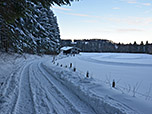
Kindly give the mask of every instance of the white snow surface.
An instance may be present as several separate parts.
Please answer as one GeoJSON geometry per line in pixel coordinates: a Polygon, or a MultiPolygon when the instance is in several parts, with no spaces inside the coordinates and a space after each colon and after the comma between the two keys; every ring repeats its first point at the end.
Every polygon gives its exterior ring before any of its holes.
{"type": "Polygon", "coordinates": [[[13,54],[11,55],[3,53],[4,54],[0,54],[0,114],[151,114],[152,110],[151,92],[150,88],[145,88],[149,92],[141,94],[139,93],[144,91],[143,88],[152,83],[150,75],[152,73],[151,69],[152,61],[152,55],[132,54],[120,54],[102,53],[98,54],[94,53],[83,53],[79,55],[73,57],[69,56],[64,56],[60,55],[57,57],[55,62],[52,62],[53,57],[48,55],[40,56],[24,54],[23,55],[13,54]],[[136,84],[136,82],[140,82],[140,86],[138,90],[132,95],[132,90],[133,84],[136,84]],[[116,88],[111,88],[111,83],[112,79],[116,79],[116,88]],[[127,86],[123,85],[125,81],[130,86],[131,90],[127,90],[127,86]],[[85,75],[86,71],[89,71],[89,76],[88,79],[85,75]],[[70,63],[74,63],[73,64],[72,68],[68,68],[70,63]],[[74,66],[76,68],[76,72],[73,71],[74,66]],[[117,60],[120,57],[121,61],[117,60]],[[118,78],[121,81],[117,82],[118,78]],[[132,61],[128,62],[130,58],[132,61]],[[142,79],[142,82],[139,81],[142,79]],[[128,81],[127,79],[128,74],[128,81]]]}

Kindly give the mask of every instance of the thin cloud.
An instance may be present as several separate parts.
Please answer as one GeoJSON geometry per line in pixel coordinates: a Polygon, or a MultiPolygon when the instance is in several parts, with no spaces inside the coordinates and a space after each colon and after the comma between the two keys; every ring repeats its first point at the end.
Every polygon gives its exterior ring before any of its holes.
{"type": "Polygon", "coordinates": [[[68,13],[62,12],[63,14],[75,16],[84,17],[88,17],[90,16],[86,14],[74,13],[68,13]]]}
{"type": "Polygon", "coordinates": [[[140,2],[137,0],[119,0],[125,2],[126,2],[130,4],[135,4],[143,6],[151,6],[151,3],[144,3],[140,2]]]}
{"type": "Polygon", "coordinates": [[[82,22],[89,23],[98,23],[98,20],[86,20],[82,22]]]}
{"type": "Polygon", "coordinates": [[[152,9],[148,9],[150,10],[146,10],[145,13],[147,14],[152,12],[152,9]]]}
{"type": "Polygon", "coordinates": [[[119,0],[125,2],[126,2],[130,4],[136,4],[137,2],[137,0],[119,0]]]}
{"type": "Polygon", "coordinates": [[[118,7],[113,7],[112,9],[117,10],[121,9],[118,7]]]}
{"type": "Polygon", "coordinates": [[[82,17],[86,17],[99,18],[99,16],[95,16],[86,14],[76,13],[72,13],[66,12],[58,11],[56,12],[61,13],[67,15],[75,16],[82,17]]]}
{"type": "Polygon", "coordinates": [[[147,6],[151,6],[151,3],[142,3],[142,5],[147,6]]]}
{"type": "Polygon", "coordinates": [[[59,7],[55,6],[51,7],[54,9],[56,9],[66,11],[71,11],[73,9],[59,7]]]}
{"type": "Polygon", "coordinates": [[[152,24],[152,18],[144,17],[130,17],[126,18],[107,18],[107,20],[117,23],[122,23],[132,25],[147,25],[152,24]]]}
{"type": "Polygon", "coordinates": [[[118,29],[115,31],[120,32],[143,32],[145,30],[139,29],[130,28],[128,29],[118,29]]]}
{"type": "Polygon", "coordinates": [[[133,4],[137,4],[137,2],[135,1],[129,1],[126,3],[133,4]]]}

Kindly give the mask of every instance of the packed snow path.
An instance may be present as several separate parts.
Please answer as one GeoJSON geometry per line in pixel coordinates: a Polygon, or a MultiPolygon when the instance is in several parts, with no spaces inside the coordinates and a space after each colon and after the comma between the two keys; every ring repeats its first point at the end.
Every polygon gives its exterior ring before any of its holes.
{"type": "Polygon", "coordinates": [[[11,110],[7,109],[11,112],[6,111],[6,110],[0,114],[6,114],[10,113],[15,114],[76,114],[80,113],[87,114],[95,114],[96,112],[92,109],[90,105],[85,102],[60,82],[53,77],[57,77],[47,72],[40,61],[35,61],[27,64],[21,68],[20,69],[20,73],[17,75],[20,75],[20,79],[18,91],[16,97],[16,101],[13,101],[14,105],[13,105],[11,110]]]}

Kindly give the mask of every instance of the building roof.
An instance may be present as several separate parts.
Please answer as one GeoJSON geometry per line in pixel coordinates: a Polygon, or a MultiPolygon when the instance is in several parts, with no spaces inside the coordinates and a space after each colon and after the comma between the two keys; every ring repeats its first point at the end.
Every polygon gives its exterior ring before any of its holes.
{"type": "Polygon", "coordinates": [[[73,48],[74,47],[65,46],[67,47],[62,47],[61,50],[66,51],[73,48]]]}
{"type": "Polygon", "coordinates": [[[82,50],[81,49],[76,47],[64,46],[66,47],[62,47],[61,50],[65,51],[69,50],[73,48],[78,50],[82,50]]]}

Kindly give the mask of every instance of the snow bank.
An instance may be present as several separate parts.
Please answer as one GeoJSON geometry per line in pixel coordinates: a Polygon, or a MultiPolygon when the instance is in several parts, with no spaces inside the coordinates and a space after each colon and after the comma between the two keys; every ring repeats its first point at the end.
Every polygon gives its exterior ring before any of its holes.
{"type": "MultiPolygon", "coordinates": [[[[105,101],[111,105],[118,108],[120,110],[130,114],[133,111],[137,113],[147,114],[151,114],[152,110],[152,94],[150,86],[152,83],[151,73],[152,63],[152,56],[147,54],[125,54],[121,53],[117,54],[113,53],[81,53],[81,55],[76,55],[78,56],[72,57],[70,56],[65,58],[59,59],[55,62],[57,63],[68,66],[69,66],[71,62],[76,69],[77,69],[77,73],[80,75],[76,74],[75,78],[82,78],[81,82],[77,80],[78,81],[72,81],[73,74],[69,74],[68,76],[62,71],[64,75],[63,74],[64,79],[69,81],[70,88],[71,86],[72,88],[72,84],[76,86],[77,90],[85,92],[88,91],[90,95],[88,96],[99,96],[96,98],[102,99],[102,101],[105,101]],[[111,88],[111,83],[114,78],[116,81],[116,88],[114,89],[111,88]],[[89,75],[94,79],[89,81],[85,77],[87,71],[89,71],[89,75]],[[123,111],[126,109],[128,111],[123,111]],[[91,95],[90,93],[91,90],[91,95]]],[[[84,92],[83,95],[81,96],[85,96],[84,92]]],[[[77,94],[81,95],[79,92],[77,94]]],[[[71,69],[70,72],[72,72],[71,69]]],[[[89,103],[92,104],[94,103],[89,103]]]]}
{"type": "MultiPolygon", "coordinates": [[[[67,68],[61,68],[52,64],[50,64],[51,62],[46,61],[48,62],[42,64],[43,68],[52,76],[55,78],[64,85],[77,95],[82,101],[86,102],[86,104],[90,105],[96,113],[101,114],[121,114],[125,113],[130,114],[138,114],[139,112],[133,108],[124,103],[126,102],[124,101],[122,102],[114,98],[114,96],[119,95],[122,99],[124,98],[123,95],[120,95],[121,93],[114,92],[110,89],[105,86],[98,83],[97,82],[97,81],[91,78],[87,78],[83,75],[77,72],[73,72],[73,69],[67,68]]],[[[129,97],[128,95],[127,97],[129,97]]]]}

